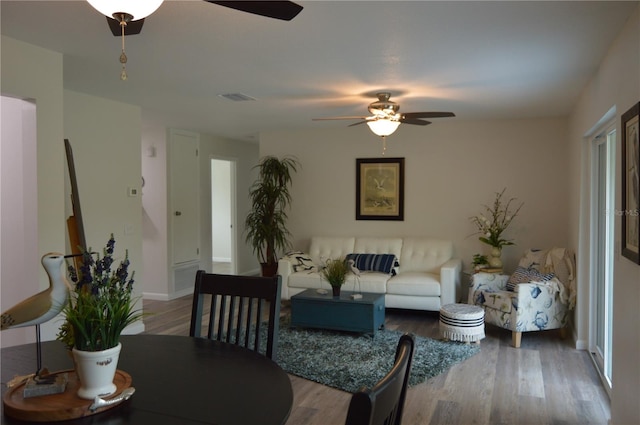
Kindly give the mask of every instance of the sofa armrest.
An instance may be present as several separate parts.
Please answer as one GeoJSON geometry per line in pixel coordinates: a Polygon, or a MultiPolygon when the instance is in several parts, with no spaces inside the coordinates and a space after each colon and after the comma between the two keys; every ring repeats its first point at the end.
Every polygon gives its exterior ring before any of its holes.
{"type": "Polygon", "coordinates": [[[458,302],[461,292],[461,273],[462,263],[461,259],[452,258],[447,261],[441,266],[440,271],[441,297],[441,305],[444,305],[458,302]]]}
{"type": "Polygon", "coordinates": [[[288,279],[293,271],[292,263],[288,260],[283,258],[278,261],[278,267],[277,274],[281,276],[281,299],[285,300],[289,300],[288,287],[288,279]]]}

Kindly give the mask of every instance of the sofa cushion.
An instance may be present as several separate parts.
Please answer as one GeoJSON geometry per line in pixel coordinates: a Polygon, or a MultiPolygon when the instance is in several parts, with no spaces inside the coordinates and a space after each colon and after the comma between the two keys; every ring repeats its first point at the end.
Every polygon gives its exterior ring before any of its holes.
{"type": "Polygon", "coordinates": [[[351,274],[347,275],[347,280],[343,286],[343,290],[350,291],[376,293],[386,293],[388,289],[387,283],[391,275],[379,272],[362,272],[358,283],[355,275],[351,274]]]}
{"type": "Polygon", "coordinates": [[[406,237],[403,242],[401,254],[399,260],[401,265],[400,269],[402,273],[407,272],[419,271],[439,274],[441,265],[453,257],[453,242],[428,238],[412,237],[406,237]]]}
{"type": "Polygon", "coordinates": [[[375,271],[394,275],[397,273],[395,269],[399,266],[397,258],[395,254],[365,254],[351,253],[346,256],[346,260],[354,260],[354,266],[361,271],[375,271]]]}
{"type": "Polygon", "coordinates": [[[403,272],[390,278],[387,283],[387,294],[404,295],[438,297],[441,295],[441,288],[438,274],[437,275],[421,272],[403,272]]]}
{"type": "Polygon", "coordinates": [[[400,256],[403,244],[403,238],[377,237],[357,237],[355,241],[353,250],[348,252],[357,253],[386,254],[395,254],[400,260],[400,256]]]}
{"type": "Polygon", "coordinates": [[[554,278],[554,274],[550,273],[544,274],[533,268],[527,268],[518,266],[514,272],[509,278],[507,282],[506,289],[509,291],[514,291],[517,284],[521,283],[538,282],[545,282],[550,280],[554,278]]]}
{"type": "Polygon", "coordinates": [[[289,274],[288,283],[288,287],[293,288],[301,288],[310,289],[308,288],[317,289],[324,288],[326,289],[331,287],[326,281],[322,280],[322,286],[321,283],[321,279],[320,275],[316,272],[297,272],[289,274]]]}
{"type": "Polygon", "coordinates": [[[309,249],[309,254],[316,265],[325,264],[327,260],[343,258],[348,254],[354,252],[355,237],[312,237],[309,249]]]}
{"type": "MultiPolygon", "coordinates": [[[[363,272],[361,275],[359,285],[357,280],[353,274],[348,274],[342,289],[346,291],[353,291],[373,293],[385,293],[387,290],[387,282],[389,278],[388,274],[376,272],[363,272]]],[[[288,283],[288,288],[321,289],[319,288],[330,289],[329,283],[325,280],[316,272],[307,272],[303,271],[289,274],[288,283]]]]}

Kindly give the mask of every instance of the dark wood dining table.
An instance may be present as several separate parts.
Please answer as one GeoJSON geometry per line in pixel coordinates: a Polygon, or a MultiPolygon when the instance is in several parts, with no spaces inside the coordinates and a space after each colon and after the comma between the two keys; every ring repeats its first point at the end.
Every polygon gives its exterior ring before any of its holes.
{"type": "MultiPolygon", "coordinates": [[[[55,423],[63,425],[70,424],[114,425],[127,424],[146,425],[235,424],[250,425],[284,424],[290,413],[293,401],[291,381],[285,371],[269,358],[248,349],[234,345],[205,339],[177,336],[140,334],[122,336],[121,341],[123,346],[117,368],[131,375],[135,392],[131,398],[114,408],[85,418],[55,423]]],[[[1,349],[1,360],[2,396],[7,392],[6,383],[15,376],[33,372],[36,365],[36,348],[35,343],[1,349]]],[[[60,341],[42,342],[42,363],[50,372],[74,368],[71,357],[60,341]]],[[[3,410],[1,419],[3,424],[20,424],[25,423],[6,416],[3,410]]]]}

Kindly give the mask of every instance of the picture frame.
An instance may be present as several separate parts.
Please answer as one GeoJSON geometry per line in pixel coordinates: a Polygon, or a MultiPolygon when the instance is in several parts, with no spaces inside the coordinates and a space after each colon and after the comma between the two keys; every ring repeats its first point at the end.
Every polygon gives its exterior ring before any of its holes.
{"type": "Polygon", "coordinates": [[[404,172],[405,158],[357,158],[356,163],[356,220],[387,220],[404,221],[404,172]]]}
{"type": "Polygon", "coordinates": [[[622,181],[621,189],[622,195],[622,207],[620,214],[622,220],[621,231],[622,255],[631,261],[640,265],[640,140],[640,101],[622,115],[621,121],[622,145],[621,149],[622,153],[621,163],[622,181]]]}

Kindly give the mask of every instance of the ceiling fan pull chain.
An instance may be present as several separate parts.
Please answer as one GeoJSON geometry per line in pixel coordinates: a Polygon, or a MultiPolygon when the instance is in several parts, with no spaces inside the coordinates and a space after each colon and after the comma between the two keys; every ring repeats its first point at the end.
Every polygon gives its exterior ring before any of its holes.
{"type": "Polygon", "coordinates": [[[123,19],[120,23],[122,34],[122,52],[119,59],[122,65],[122,70],[120,76],[121,81],[126,81],[128,77],[126,71],[126,67],[127,57],[125,53],[125,27],[127,24],[125,20],[123,19]]]}
{"type": "Polygon", "coordinates": [[[386,152],[386,136],[381,136],[383,141],[383,148],[382,155],[384,156],[386,152]]]}

